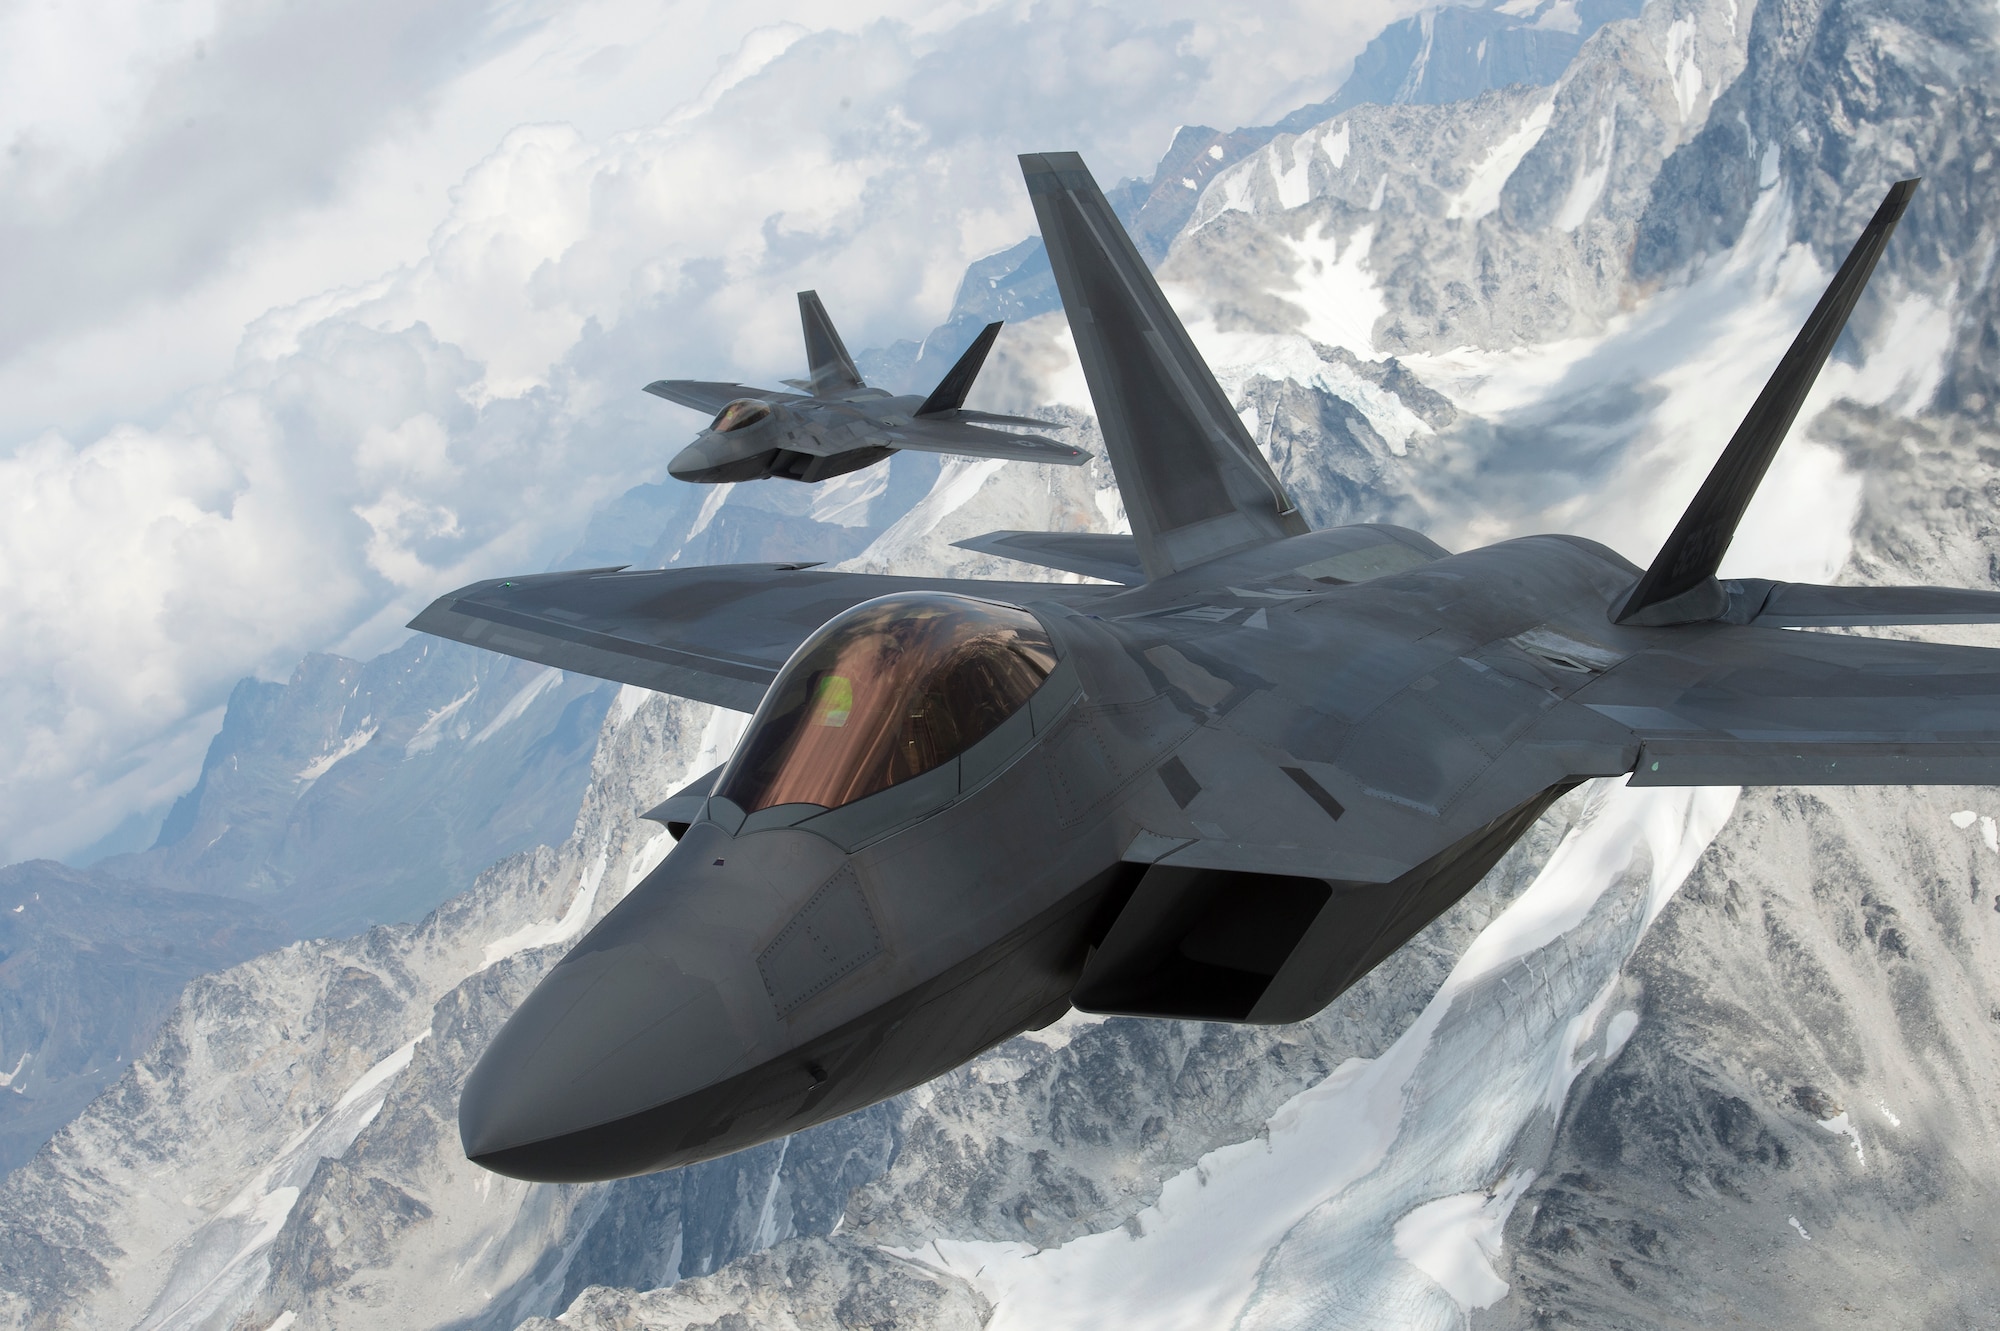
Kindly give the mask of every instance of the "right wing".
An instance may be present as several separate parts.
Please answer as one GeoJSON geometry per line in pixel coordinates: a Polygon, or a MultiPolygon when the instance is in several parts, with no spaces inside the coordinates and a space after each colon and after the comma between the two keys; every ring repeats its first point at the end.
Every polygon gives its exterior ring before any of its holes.
{"type": "Polygon", "coordinates": [[[1633,785],[1780,784],[2000,784],[2000,649],[1763,628],[1719,625],[1678,629],[1663,645],[1628,657],[1571,697],[1636,734],[1642,745],[1633,785]]]}
{"type": "Polygon", "coordinates": [[[1808,628],[1871,625],[1944,625],[2000,622],[2000,591],[1937,587],[1836,586],[1739,579],[1721,584],[1730,601],[1721,622],[1762,626],[1808,628]]]}
{"type": "Polygon", "coordinates": [[[661,380],[646,385],[644,391],[686,407],[712,415],[718,413],[730,402],[745,399],[774,403],[782,403],[809,400],[802,395],[755,388],[741,384],[715,381],[661,380]]]}
{"type": "Polygon", "coordinates": [[[735,565],[657,570],[598,569],[523,576],[477,583],[441,597],[409,623],[420,631],[569,671],[644,687],[742,711],[753,711],[793,650],[819,626],[855,604],[894,592],[927,589],[1024,604],[1035,601],[1084,602],[1118,591],[1113,587],[869,575],[803,569],[795,565],[735,565]]]}
{"type": "Polygon", "coordinates": [[[1009,433],[959,421],[916,418],[907,425],[879,430],[898,448],[937,453],[1080,466],[1092,456],[1081,448],[1041,436],[1009,433]]]}
{"type": "Polygon", "coordinates": [[[943,419],[974,424],[990,424],[1054,428],[1068,428],[1063,422],[1037,418],[987,412],[961,408],[939,417],[924,417],[924,419],[943,419]]]}

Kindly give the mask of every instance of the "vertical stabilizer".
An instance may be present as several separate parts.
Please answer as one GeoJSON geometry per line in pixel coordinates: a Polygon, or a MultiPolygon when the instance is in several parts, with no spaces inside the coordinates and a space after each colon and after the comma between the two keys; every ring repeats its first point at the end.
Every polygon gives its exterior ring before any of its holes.
{"type": "Polygon", "coordinates": [[[1308,530],[1198,352],[1088,170],[1074,152],[1022,155],[1022,169],[1144,568],[1153,579],[1241,549],[1308,530]]]}
{"type": "Polygon", "coordinates": [[[980,333],[938,384],[915,414],[922,416],[961,408],[1003,324],[997,321],[985,326],[980,333]]]}
{"type": "Polygon", "coordinates": [[[808,355],[811,391],[816,396],[835,396],[863,387],[863,381],[815,291],[809,290],[798,293],[806,349],[808,355]]]}
{"type": "Polygon", "coordinates": [[[1612,616],[1619,623],[1662,624],[1697,622],[1716,617],[1726,606],[1726,595],[1714,577],[1745,511],[1845,325],[1919,182],[1912,178],[1893,185],[1656,558],[1612,616]]]}

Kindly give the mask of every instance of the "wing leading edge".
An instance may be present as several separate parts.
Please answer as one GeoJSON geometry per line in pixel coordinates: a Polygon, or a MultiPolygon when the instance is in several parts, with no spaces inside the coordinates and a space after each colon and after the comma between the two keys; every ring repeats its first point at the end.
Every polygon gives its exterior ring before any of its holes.
{"type": "Polygon", "coordinates": [[[885,576],[818,571],[793,565],[734,565],[661,570],[595,569],[478,582],[441,597],[409,623],[413,629],[568,671],[670,693],[742,711],[752,711],[791,652],[818,627],[852,605],[897,591],[936,590],[1025,604],[1037,601],[1083,603],[1119,589],[1093,586],[885,576]]]}
{"type": "Polygon", "coordinates": [[[748,399],[776,404],[809,400],[799,394],[773,391],[730,382],[681,380],[659,380],[646,385],[644,391],[682,406],[711,415],[718,413],[732,401],[748,399]]]}

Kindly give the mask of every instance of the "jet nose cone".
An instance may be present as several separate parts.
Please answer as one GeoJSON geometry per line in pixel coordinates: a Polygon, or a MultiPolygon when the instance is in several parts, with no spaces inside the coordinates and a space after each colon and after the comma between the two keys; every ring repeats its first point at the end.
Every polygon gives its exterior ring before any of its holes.
{"type": "Polygon", "coordinates": [[[585,1181],[638,1173],[670,1162],[647,1155],[675,1149],[686,1133],[670,1130],[676,1102],[725,1076],[750,1042],[730,1017],[745,995],[724,993],[729,985],[758,984],[754,969],[742,977],[724,963],[729,950],[706,945],[674,909],[702,886],[660,869],[565,956],[504,1024],[467,1078],[458,1106],[461,1141],[468,1158],[505,1175],[541,1181],[585,1181]]]}
{"type": "Polygon", "coordinates": [[[716,465],[703,439],[698,439],[678,452],[669,464],[669,475],[683,481],[698,481],[703,473],[716,465]]]}
{"type": "Polygon", "coordinates": [[[460,1135],[467,1158],[503,1174],[540,1181],[585,1181],[644,1171],[648,1132],[619,1127],[717,1079],[732,1061],[734,1043],[720,990],[712,981],[690,974],[643,946],[624,943],[565,959],[509,1018],[466,1080],[459,1106],[460,1135]]]}

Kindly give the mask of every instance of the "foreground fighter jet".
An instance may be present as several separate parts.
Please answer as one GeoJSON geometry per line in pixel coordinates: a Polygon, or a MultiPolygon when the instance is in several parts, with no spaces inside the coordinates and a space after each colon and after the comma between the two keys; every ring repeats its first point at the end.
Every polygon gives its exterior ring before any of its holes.
{"type": "Polygon", "coordinates": [[[1783,630],[1858,624],[2000,622],[2000,593],[1930,588],[1827,587],[1715,576],[1735,528],[1916,184],[1895,185],[1650,569],[1576,536],[1539,535],[1454,554],[1415,531],[1379,524],[1310,531],[1258,451],[1077,155],[1048,153],[1021,161],[1133,530],[1131,536],[1000,532],[967,544],[1123,585],[885,577],[768,565],[566,572],[476,584],[441,598],[413,622],[423,630],[563,668],[756,712],[734,757],[649,813],[681,836],[669,857],[582,939],[510,1018],[467,1080],[459,1109],[463,1148],[480,1165],[527,1180],[596,1180],[708,1159],[850,1112],[919,1083],[1068,1010],[1272,1024],[1309,1018],[1462,896],[1555,799],[1588,777],[1629,775],[1637,785],[2000,783],[2000,650],[1783,630]]]}
{"type": "Polygon", "coordinates": [[[1042,436],[1015,434],[985,427],[996,425],[1064,428],[1059,423],[964,409],[963,403],[1002,325],[989,323],[927,397],[895,396],[865,385],[815,291],[798,293],[811,378],[784,382],[805,393],[788,393],[712,381],[659,380],[644,390],[683,406],[715,414],[711,424],[670,462],[669,475],[695,483],[725,483],[776,477],[815,482],[864,468],[902,449],[1077,466],[1090,458],[1084,450],[1042,436]]]}

